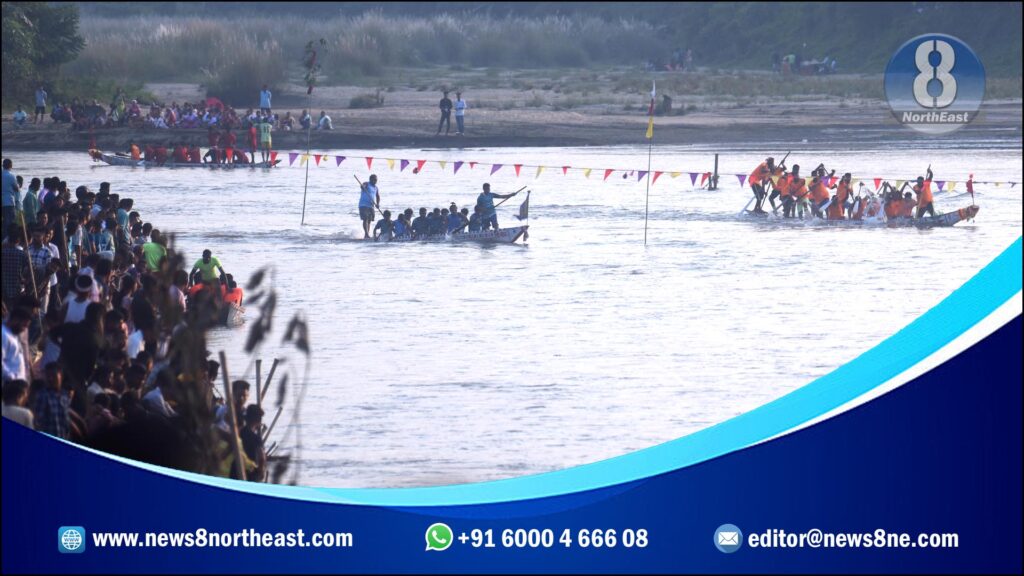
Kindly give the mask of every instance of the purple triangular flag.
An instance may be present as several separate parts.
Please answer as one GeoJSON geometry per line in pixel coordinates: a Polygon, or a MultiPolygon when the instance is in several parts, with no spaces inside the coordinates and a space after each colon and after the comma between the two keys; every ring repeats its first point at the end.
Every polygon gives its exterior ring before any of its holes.
{"type": "Polygon", "coordinates": [[[947,181],[936,181],[937,187],[939,191],[942,191],[946,182],[947,181]]]}
{"type": "Polygon", "coordinates": [[[456,174],[462,166],[464,162],[462,161],[456,161],[454,164],[453,169],[454,169],[453,173],[456,174]]]}
{"type": "Polygon", "coordinates": [[[409,160],[403,159],[400,162],[400,171],[404,171],[404,169],[410,164],[409,160]]]}
{"type": "Polygon", "coordinates": [[[689,175],[691,182],[692,185],[696,185],[696,180],[699,174],[692,172],[689,175]]]}
{"type": "Polygon", "coordinates": [[[336,166],[340,166],[340,164],[347,158],[344,156],[336,156],[336,166]]]}
{"type": "Polygon", "coordinates": [[[647,173],[647,171],[638,171],[637,174],[637,180],[638,182],[643,179],[643,178],[647,173]]]}
{"type": "Polygon", "coordinates": [[[737,177],[742,188],[743,184],[744,185],[747,176],[743,174],[736,174],[737,177]]]}
{"type": "Polygon", "coordinates": [[[299,155],[300,154],[292,152],[294,153],[289,153],[289,166],[291,166],[298,157],[299,155]]]}
{"type": "Polygon", "coordinates": [[[492,168],[490,172],[491,176],[492,175],[502,168],[503,164],[492,164],[492,168]]]}

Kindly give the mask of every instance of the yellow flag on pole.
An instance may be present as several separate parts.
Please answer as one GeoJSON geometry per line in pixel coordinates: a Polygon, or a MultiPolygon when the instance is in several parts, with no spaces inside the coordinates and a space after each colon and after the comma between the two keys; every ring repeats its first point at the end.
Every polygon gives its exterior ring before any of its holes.
{"type": "Polygon", "coordinates": [[[654,113],[655,99],[656,89],[654,81],[652,81],[651,99],[649,109],[649,121],[646,133],[646,139],[653,139],[653,123],[654,113]]]}

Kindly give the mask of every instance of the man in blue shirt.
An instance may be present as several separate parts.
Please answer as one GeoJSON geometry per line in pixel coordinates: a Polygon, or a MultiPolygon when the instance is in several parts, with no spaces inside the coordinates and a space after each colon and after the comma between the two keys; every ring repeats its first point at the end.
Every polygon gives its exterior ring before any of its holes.
{"type": "Polygon", "coordinates": [[[11,171],[13,167],[13,163],[8,157],[2,160],[2,230],[3,238],[7,238],[8,233],[11,227],[17,223],[17,212],[21,210],[23,200],[20,193],[20,188],[17,182],[17,178],[11,171]]]}
{"type": "Polygon", "coordinates": [[[375,225],[374,234],[374,241],[391,241],[394,230],[394,223],[391,219],[391,213],[389,210],[385,210],[382,214],[382,220],[375,225]]]}
{"type": "Polygon", "coordinates": [[[260,107],[263,114],[271,114],[271,92],[265,83],[260,93],[260,107]]]}
{"type": "Polygon", "coordinates": [[[429,233],[429,226],[428,213],[426,207],[421,207],[419,210],[419,216],[413,219],[411,223],[411,230],[414,237],[420,237],[429,233]]]}
{"type": "Polygon", "coordinates": [[[368,182],[363,184],[361,188],[359,204],[359,213],[362,221],[364,232],[364,239],[370,239],[370,226],[375,218],[375,209],[380,205],[380,200],[379,191],[377,187],[377,175],[371,175],[368,182]]]}
{"type": "Polygon", "coordinates": [[[483,229],[492,228],[495,230],[499,230],[494,202],[494,198],[505,199],[510,198],[518,193],[508,194],[504,195],[491,192],[489,182],[483,185],[483,192],[478,196],[477,203],[481,208],[482,212],[482,219],[486,224],[483,229]]]}

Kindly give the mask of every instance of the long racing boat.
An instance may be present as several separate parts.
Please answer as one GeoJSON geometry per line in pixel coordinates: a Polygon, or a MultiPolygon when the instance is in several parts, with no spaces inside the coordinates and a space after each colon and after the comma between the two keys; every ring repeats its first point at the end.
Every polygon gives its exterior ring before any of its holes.
{"type": "Polygon", "coordinates": [[[271,168],[280,163],[280,159],[270,162],[259,162],[254,164],[214,163],[179,163],[170,159],[162,165],[154,161],[136,160],[125,154],[111,154],[96,150],[90,150],[90,156],[97,162],[103,162],[109,165],[116,166],[141,167],[150,168],[154,167],[177,168],[233,169],[238,168],[271,168]]]}
{"type": "Polygon", "coordinates": [[[406,235],[394,237],[389,240],[377,240],[381,242],[441,242],[445,241],[454,242],[503,243],[516,243],[521,237],[525,243],[528,238],[528,225],[524,225],[507,228],[474,232],[468,232],[452,234],[438,234],[418,237],[414,238],[410,235],[406,235]]]}

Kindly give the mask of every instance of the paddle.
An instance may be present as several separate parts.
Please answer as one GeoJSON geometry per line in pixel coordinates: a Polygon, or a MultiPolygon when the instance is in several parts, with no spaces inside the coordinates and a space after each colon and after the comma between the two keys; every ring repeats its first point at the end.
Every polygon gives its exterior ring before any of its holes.
{"type": "MultiPolygon", "coordinates": [[[[528,187],[524,186],[494,206],[495,209],[509,199],[510,199],[528,187]]],[[[469,225],[469,221],[463,224],[463,225],[449,233],[450,234],[458,233],[459,232],[469,225]]]]}

